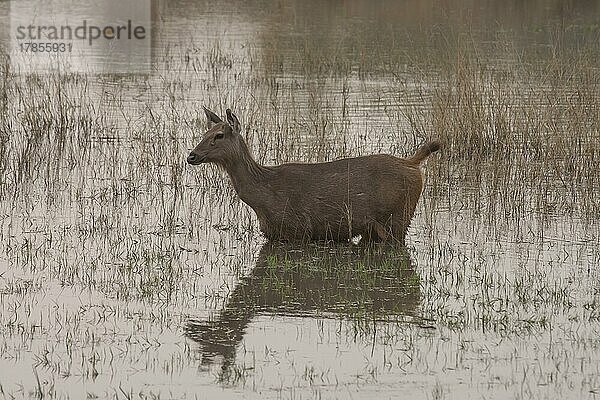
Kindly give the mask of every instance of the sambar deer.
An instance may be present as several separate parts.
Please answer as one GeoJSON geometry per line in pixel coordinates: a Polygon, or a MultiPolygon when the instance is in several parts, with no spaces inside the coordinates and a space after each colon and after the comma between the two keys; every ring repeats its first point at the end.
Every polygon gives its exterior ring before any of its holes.
{"type": "Polygon", "coordinates": [[[394,240],[403,243],[423,187],[423,177],[419,166],[429,155],[440,149],[440,143],[436,141],[429,142],[420,147],[412,157],[402,158],[383,154],[341,159],[329,162],[308,164],[292,163],[275,166],[262,166],[254,160],[240,132],[240,122],[230,109],[226,110],[227,122],[223,122],[216,114],[204,107],[210,128],[186,160],[190,164],[213,163],[223,168],[228,174],[239,197],[256,212],[262,233],[270,240],[325,240],[346,241],[359,235],[366,241],[394,240]]]}

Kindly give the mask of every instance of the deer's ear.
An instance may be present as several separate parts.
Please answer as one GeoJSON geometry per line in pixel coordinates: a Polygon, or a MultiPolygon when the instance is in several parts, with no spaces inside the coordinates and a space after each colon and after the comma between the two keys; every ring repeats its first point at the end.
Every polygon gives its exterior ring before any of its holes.
{"type": "Polygon", "coordinates": [[[228,123],[232,128],[233,132],[239,134],[241,129],[240,123],[237,117],[232,113],[230,109],[227,109],[226,111],[228,123]]]}
{"type": "Polygon", "coordinates": [[[216,114],[205,107],[203,105],[203,109],[205,113],[206,114],[208,127],[209,129],[215,124],[223,122],[216,114]]]}

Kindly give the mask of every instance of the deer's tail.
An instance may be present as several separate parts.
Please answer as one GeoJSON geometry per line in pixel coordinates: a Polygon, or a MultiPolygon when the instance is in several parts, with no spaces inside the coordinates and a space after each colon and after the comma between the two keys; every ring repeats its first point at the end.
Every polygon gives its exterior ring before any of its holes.
{"type": "Polygon", "coordinates": [[[441,148],[441,143],[438,141],[430,141],[421,146],[411,158],[410,156],[407,160],[414,164],[419,164],[425,160],[429,155],[437,151],[441,148]]]}

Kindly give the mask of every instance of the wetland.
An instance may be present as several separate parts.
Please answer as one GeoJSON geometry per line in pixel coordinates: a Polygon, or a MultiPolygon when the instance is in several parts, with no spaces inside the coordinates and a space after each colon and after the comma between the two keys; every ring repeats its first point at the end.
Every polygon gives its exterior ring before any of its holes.
{"type": "MultiPolygon", "coordinates": [[[[191,399],[216,398],[331,399],[335,398],[494,399],[595,399],[600,391],[600,5],[593,1],[465,1],[458,4],[434,1],[287,1],[213,2],[175,0],[157,3],[150,74],[16,74],[11,72],[6,35],[0,37],[0,399],[191,399]],[[256,160],[265,166],[291,162],[318,162],[378,153],[409,156],[426,140],[439,140],[444,147],[423,164],[424,188],[403,247],[384,244],[309,243],[304,245],[266,242],[254,214],[237,196],[225,172],[214,166],[191,167],[185,160],[207,129],[202,105],[222,115],[230,107],[239,118],[243,136],[256,160]]],[[[9,2],[0,1],[0,26],[8,23],[9,2]]]]}

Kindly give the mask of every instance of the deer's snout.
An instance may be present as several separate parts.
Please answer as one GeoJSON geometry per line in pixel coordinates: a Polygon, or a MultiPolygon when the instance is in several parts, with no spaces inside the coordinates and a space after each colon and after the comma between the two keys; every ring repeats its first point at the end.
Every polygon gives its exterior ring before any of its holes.
{"type": "Polygon", "coordinates": [[[202,158],[204,157],[201,157],[198,155],[194,153],[190,153],[190,154],[187,158],[187,162],[192,165],[197,165],[202,163],[202,158]]]}

